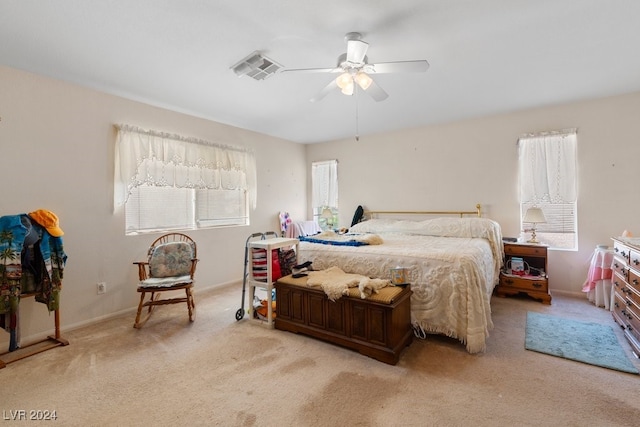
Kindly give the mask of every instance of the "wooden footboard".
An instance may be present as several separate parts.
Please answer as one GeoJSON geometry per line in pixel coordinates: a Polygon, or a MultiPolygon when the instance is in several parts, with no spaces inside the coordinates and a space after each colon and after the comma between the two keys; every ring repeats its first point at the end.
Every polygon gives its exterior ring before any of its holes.
{"type": "Polygon", "coordinates": [[[306,278],[294,279],[290,275],[276,281],[277,315],[274,328],[296,333],[300,333],[351,349],[386,363],[396,364],[403,349],[412,342],[413,334],[411,326],[410,299],[412,292],[409,287],[391,287],[382,289],[380,294],[375,294],[366,299],[361,299],[355,290],[353,295],[343,297],[334,302],[329,300],[323,290],[306,286],[306,278]]]}

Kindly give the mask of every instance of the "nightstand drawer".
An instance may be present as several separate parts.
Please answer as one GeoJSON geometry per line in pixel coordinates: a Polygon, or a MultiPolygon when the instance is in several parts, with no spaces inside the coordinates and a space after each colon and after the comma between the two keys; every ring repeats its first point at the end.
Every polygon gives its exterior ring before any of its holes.
{"type": "Polygon", "coordinates": [[[546,257],[547,252],[547,248],[544,246],[534,246],[530,245],[526,246],[505,244],[504,247],[505,255],[525,256],[529,256],[546,257]]]}
{"type": "Polygon", "coordinates": [[[548,282],[546,278],[533,279],[527,278],[523,278],[518,276],[501,274],[500,279],[499,285],[507,288],[511,288],[518,289],[524,291],[529,291],[548,292],[548,282]]]}

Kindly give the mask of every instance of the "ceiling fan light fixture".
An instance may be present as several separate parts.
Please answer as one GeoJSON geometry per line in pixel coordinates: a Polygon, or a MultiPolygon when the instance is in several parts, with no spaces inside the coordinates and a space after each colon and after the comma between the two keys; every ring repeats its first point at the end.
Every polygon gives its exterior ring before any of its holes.
{"type": "Polygon", "coordinates": [[[349,85],[349,84],[353,85],[353,81],[352,77],[349,72],[345,72],[341,74],[336,78],[336,83],[339,88],[343,89],[349,85]]]}
{"type": "Polygon", "coordinates": [[[361,71],[356,74],[355,79],[355,80],[358,84],[363,90],[367,90],[370,86],[372,82],[372,78],[366,73],[361,71]]]}
{"type": "Polygon", "coordinates": [[[343,87],[341,91],[342,93],[349,96],[353,95],[354,91],[354,83],[352,79],[348,84],[343,87]]]}
{"type": "Polygon", "coordinates": [[[331,68],[311,68],[282,70],[286,72],[309,72],[336,73],[337,77],[333,77],[323,89],[309,101],[316,102],[322,99],[330,92],[338,88],[346,95],[357,94],[356,90],[362,90],[376,102],[385,101],[389,96],[370,75],[406,72],[425,72],[429,67],[429,63],[425,60],[419,60],[397,61],[377,63],[369,63],[367,55],[369,45],[362,40],[362,34],[355,32],[346,34],[347,51],[338,56],[336,65],[331,68]]]}

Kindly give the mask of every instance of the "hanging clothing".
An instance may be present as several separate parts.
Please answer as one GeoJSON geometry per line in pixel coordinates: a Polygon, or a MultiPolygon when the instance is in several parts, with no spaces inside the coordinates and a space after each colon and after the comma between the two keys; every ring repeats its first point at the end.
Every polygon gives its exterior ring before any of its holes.
{"type": "MultiPolygon", "coordinates": [[[[23,221],[22,215],[0,216],[0,267],[1,271],[0,280],[0,314],[16,312],[21,292],[21,276],[22,278],[21,256],[24,240],[28,230],[23,221]]],[[[30,224],[28,217],[25,220],[30,224]]]]}
{"type": "Polygon", "coordinates": [[[62,285],[63,272],[67,257],[63,249],[62,238],[52,236],[46,228],[34,221],[26,214],[20,214],[0,217],[0,327],[5,329],[11,334],[10,351],[16,350],[19,346],[19,333],[18,314],[20,298],[23,294],[34,294],[36,301],[47,305],[49,312],[59,309],[59,295],[62,285]]]}

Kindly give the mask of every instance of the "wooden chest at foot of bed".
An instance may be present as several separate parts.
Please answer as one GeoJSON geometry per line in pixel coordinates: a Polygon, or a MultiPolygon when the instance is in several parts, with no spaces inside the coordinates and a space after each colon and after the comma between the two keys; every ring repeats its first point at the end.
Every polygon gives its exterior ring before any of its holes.
{"type": "Polygon", "coordinates": [[[306,286],[306,277],[295,279],[288,275],[276,281],[277,316],[275,320],[275,328],[282,330],[303,334],[358,351],[363,354],[389,364],[396,364],[403,349],[412,342],[413,336],[411,325],[410,298],[412,293],[410,286],[402,287],[389,287],[381,289],[379,293],[364,299],[360,298],[357,288],[351,289],[351,295],[342,297],[334,301],[329,300],[323,289],[306,286]]]}

